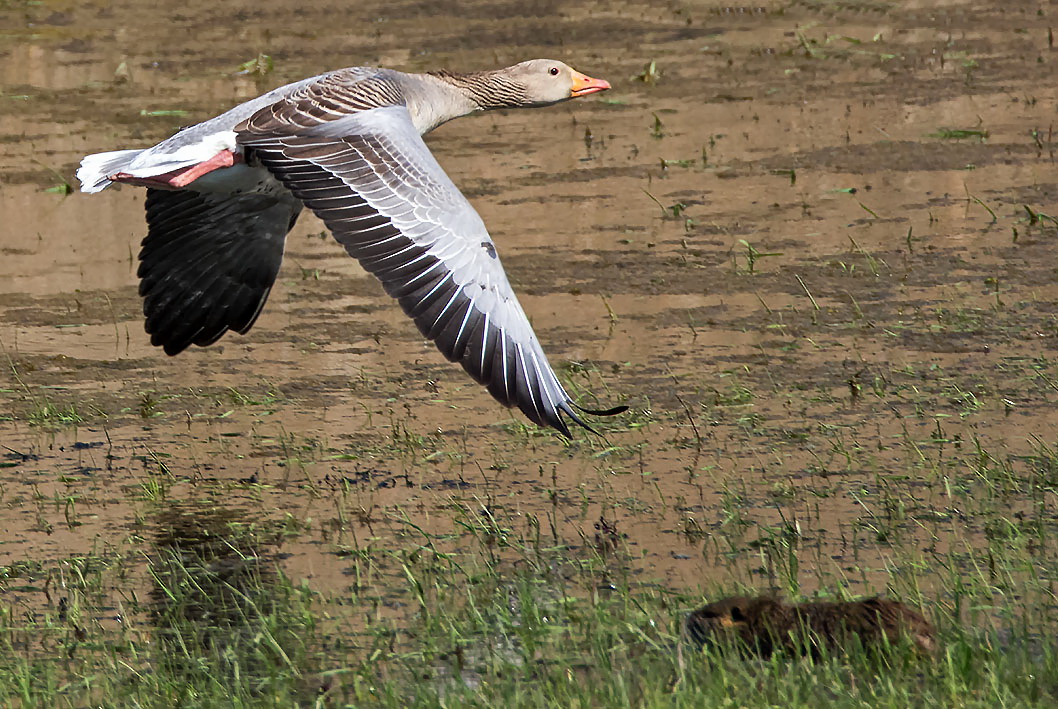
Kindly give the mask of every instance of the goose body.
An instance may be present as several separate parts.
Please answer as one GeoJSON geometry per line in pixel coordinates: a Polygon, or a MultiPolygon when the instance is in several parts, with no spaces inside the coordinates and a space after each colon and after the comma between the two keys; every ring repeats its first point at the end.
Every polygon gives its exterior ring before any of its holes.
{"type": "Polygon", "coordinates": [[[77,173],[83,192],[98,192],[114,182],[146,186],[147,236],[143,239],[138,272],[150,342],[172,356],[192,345],[209,346],[230,329],[245,334],[257,319],[279,270],[286,237],[304,206],[321,218],[339,243],[371,273],[448,359],[458,362],[502,404],[517,407],[532,421],[570,435],[562,415],[586,427],[554,373],[508,281],[483,221],[430,153],[421,136],[446,121],[482,109],[543,106],[610,88],[608,82],[589,78],[554,60],[530,60],[505,69],[467,74],[442,73],[414,74],[368,67],[342,69],[280,87],[143,150],[122,150],[85,156],[77,173]]]}

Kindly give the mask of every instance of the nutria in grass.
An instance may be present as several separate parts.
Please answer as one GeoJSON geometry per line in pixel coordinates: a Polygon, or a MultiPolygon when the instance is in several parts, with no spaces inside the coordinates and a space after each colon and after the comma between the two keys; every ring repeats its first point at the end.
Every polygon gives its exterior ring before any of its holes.
{"type": "Polygon", "coordinates": [[[935,647],[935,629],[922,615],[901,603],[880,598],[843,602],[808,602],[793,605],[771,597],[731,597],[707,605],[689,614],[685,622],[685,631],[688,638],[699,646],[711,643],[735,642],[749,650],[766,657],[779,650],[796,654],[817,653],[823,646],[833,652],[847,650],[858,641],[863,648],[870,650],[883,650],[907,637],[921,653],[931,653],[935,647]]]}

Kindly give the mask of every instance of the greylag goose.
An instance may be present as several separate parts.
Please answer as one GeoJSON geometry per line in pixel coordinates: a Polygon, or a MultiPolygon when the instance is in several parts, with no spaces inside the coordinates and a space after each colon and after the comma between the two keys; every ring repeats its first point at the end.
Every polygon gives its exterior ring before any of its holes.
{"type": "MultiPolygon", "coordinates": [[[[446,121],[480,110],[548,105],[609,89],[610,83],[581,74],[559,61],[536,59],[498,70],[463,74],[442,71],[416,75],[366,66],[341,69],[280,87],[209,120],[187,128],[151,148],[100,153],[85,157],[77,173],[83,192],[96,193],[114,182],[145,186],[148,232],[139,254],[139,290],[151,342],[172,356],[192,345],[209,346],[230,329],[245,334],[257,319],[277,276],[287,236],[304,205],[314,212],[352,256],[380,280],[385,290],[449,360],[458,362],[502,404],[519,408],[533,422],[571,436],[562,414],[590,431],[554,373],[508,281],[483,221],[431,154],[421,136],[446,121]]],[[[603,411],[579,410],[599,416],[620,413],[626,406],[603,411]]]]}

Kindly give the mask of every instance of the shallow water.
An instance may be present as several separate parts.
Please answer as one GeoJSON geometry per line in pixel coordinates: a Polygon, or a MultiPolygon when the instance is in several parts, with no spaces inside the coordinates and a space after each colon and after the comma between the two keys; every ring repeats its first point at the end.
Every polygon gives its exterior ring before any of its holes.
{"type": "Polygon", "coordinates": [[[342,593],[350,582],[342,552],[364,542],[401,544],[409,515],[427,533],[451,533],[453,505],[501,511],[511,520],[548,519],[557,540],[581,548],[596,543],[600,518],[613,525],[639,578],[682,591],[774,583],[771,557],[732,568],[723,539],[756,541],[794,529],[815,563],[802,562],[800,582],[806,592],[839,580],[857,593],[901,587],[883,544],[850,551],[850,540],[873,533],[895,499],[904,513],[897,525],[932,551],[982,539],[981,526],[932,492],[942,477],[965,491],[972,485],[971,440],[1018,467],[1055,436],[1055,222],[1032,223],[1027,212],[1057,213],[1053,129],[1056,88],[1045,80],[1055,59],[1034,3],[798,3],[740,7],[694,4],[474,2],[472,11],[447,3],[199,3],[158,10],[136,3],[52,2],[0,5],[0,215],[0,340],[6,365],[0,383],[1,565],[89,554],[133,554],[155,517],[143,513],[158,497],[212,501],[258,512],[267,524],[294,520],[303,531],[282,541],[284,568],[321,591],[342,593]],[[552,56],[615,85],[605,94],[538,111],[495,112],[450,122],[428,139],[437,157],[483,215],[545,349],[589,406],[629,402],[634,412],[569,446],[522,423],[435,351],[367,274],[306,215],[288,239],[287,258],[267,307],[252,331],[169,359],[144,336],[135,274],[144,193],[127,187],[89,196],[48,191],[69,181],[83,153],[146,145],[279,84],[340,66],[373,63],[409,70],[490,68],[535,56],[552,56]],[[261,52],[273,57],[275,70],[258,79],[235,72],[261,52]],[[652,61],[661,74],[637,78],[652,61]]]}

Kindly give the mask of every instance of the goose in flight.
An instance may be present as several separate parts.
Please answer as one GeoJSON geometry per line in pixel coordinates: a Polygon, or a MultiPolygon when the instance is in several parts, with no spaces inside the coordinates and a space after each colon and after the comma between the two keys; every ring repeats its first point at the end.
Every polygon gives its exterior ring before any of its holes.
{"type": "MultiPolygon", "coordinates": [[[[447,358],[458,363],[502,404],[517,407],[532,421],[571,437],[563,416],[590,430],[553,371],[509,283],[483,221],[431,154],[421,136],[444,122],[483,109],[544,106],[610,89],[608,82],[581,74],[560,61],[535,59],[497,70],[463,74],[441,71],[417,75],[367,66],[341,69],[280,87],[211,119],[184,129],[151,148],[97,153],[84,158],[77,173],[83,192],[95,193],[116,182],[147,187],[146,212],[148,231],[139,254],[139,290],[151,342],[173,356],[191,345],[210,346],[230,329],[246,334],[259,315],[278,273],[287,236],[305,205],[322,220],[338,242],[370,272],[447,358]]],[[[619,407],[587,414],[610,415],[627,409],[619,407]]]]}

